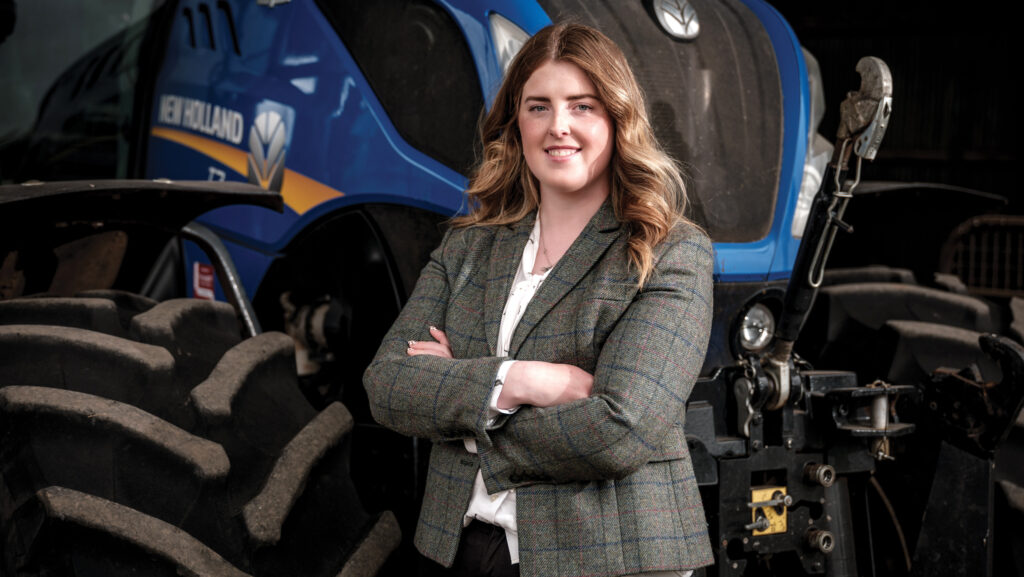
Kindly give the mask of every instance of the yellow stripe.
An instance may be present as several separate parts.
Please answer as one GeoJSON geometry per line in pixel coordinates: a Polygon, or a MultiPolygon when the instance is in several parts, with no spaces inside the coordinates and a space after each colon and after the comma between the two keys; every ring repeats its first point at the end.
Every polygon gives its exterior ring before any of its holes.
{"type": "Polygon", "coordinates": [[[301,214],[326,201],[344,196],[343,193],[295,171],[286,168],[282,183],[282,195],[286,204],[298,213],[301,214]]]}
{"type": "MultiPolygon", "coordinates": [[[[247,175],[247,152],[217,141],[180,130],[163,127],[154,127],[151,131],[151,135],[188,147],[223,164],[242,176],[247,175]]],[[[283,176],[281,193],[285,203],[297,213],[302,214],[317,205],[328,200],[345,195],[341,192],[304,175],[286,168],[283,176]]]]}

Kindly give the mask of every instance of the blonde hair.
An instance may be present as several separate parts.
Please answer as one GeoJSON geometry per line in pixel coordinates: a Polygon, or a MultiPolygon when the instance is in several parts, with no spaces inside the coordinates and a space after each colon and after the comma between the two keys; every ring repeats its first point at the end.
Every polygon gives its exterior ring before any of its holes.
{"type": "Polygon", "coordinates": [[[643,94],[622,52],[608,37],[590,26],[564,22],[546,27],[528,40],[514,60],[489,112],[479,128],[484,152],[467,189],[470,213],[452,220],[455,227],[508,224],[519,221],[540,204],[538,183],[526,164],[517,122],[523,87],[535,70],[548,61],[569,62],[579,67],[591,80],[614,125],[614,150],[612,158],[611,197],[616,218],[629,229],[628,249],[631,266],[637,266],[641,286],[653,271],[653,250],[677,223],[685,220],[686,192],[679,168],[658,144],[648,118],[643,94]]]}

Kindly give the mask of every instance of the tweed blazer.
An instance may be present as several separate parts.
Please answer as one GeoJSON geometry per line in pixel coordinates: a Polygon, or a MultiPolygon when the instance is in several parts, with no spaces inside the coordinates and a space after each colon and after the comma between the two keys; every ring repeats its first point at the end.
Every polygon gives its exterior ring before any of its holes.
{"type": "Polygon", "coordinates": [[[375,420],[396,431],[433,440],[424,500],[414,540],[420,552],[446,566],[453,564],[476,473],[480,469],[489,493],[516,487],[521,576],[597,576],[693,568],[713,563],[704,515],[683,430],[686,401],[704,360],[712,314],[712,249],[707,236],[691,225],[679,225],[655,250],[654,276],[639,290],[636,270],[628,268],[627,235],[606,201],[538,289],[513,334],[508,357],[494,357],[502,313],[536,213],[513,225],[465,228],[449,230],[422,273],[414,291],[363,377],[375,420]],[[573,364],[595,375],[591,397],[548,408],[525,406],[488,427],[487,410],[499,365],[509,358],[573,364]],[[409,340],[428,340],[431,324],[446,331],[454,358],[405,355],[409,340]],[[463,438],[475,438],[479,454],[465,451],[463,438]]]}

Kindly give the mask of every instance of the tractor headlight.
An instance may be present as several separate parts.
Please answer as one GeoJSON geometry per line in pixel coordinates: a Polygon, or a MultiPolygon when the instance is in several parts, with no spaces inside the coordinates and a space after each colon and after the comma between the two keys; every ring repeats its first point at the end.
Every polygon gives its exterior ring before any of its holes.
{"type": "Polygon", "coordinates": [[[824,98],[822,78],[817,60],[808,50],[802,49],[807,69],[810,97],[809,101],[810,115],[807,139],[807,148],[802,179],[796,207],[794,212],[791,233],[794,238],[802,238],[814,197],[821,186],[821,181],[833,152],[833,145],[823,136],[817,132],[824,114],[824,98]]]}
{"type": "Polygon", "coordinates": [[[763,304],[757,303],[749,308],[742,319],[739,330],[739,343],[746,351],[757,351],[766,347],[772,339],[775,329],[775,317],[769,308],[763,304]]]}
{"type": "Polygon", "coordinates": [[[513,59],[531,35],[506,18],[493,12],[488,16],[496,53],[504,75],[506,73],[513,59]]]}

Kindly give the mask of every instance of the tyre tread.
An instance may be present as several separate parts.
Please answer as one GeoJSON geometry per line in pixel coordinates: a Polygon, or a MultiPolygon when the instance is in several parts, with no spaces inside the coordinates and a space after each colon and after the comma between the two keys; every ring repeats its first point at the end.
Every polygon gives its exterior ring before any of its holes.
{"type": "Polygon", "coordinates": [[[218,554],[182,530],[170,524],[108,500],[62,487],[48,487],[39,491],[37,495],[48,517],[107,534],[142,549],[174,564],[182,575],[229,577],[249,577],[218,554]]]}
{"type": "Polygon", "coordinates": [[[341,403],[332,403],[304,428],[285,448],[276,462],[262,490],[243,508],[243,518],[251,538],[261,546],[276,544],[280,540],[283,525],[292,507],[300,496],[315,465],[323,459],[328,450],[338,445],[352,429],[353,419],[341,403]]]}
{"type": "Polygon", "coordinates": [[[25,415],[38,422],[52,420],[55,428],[65,423],[83,425],[96,430],[110,430],[123,437],[156,449],[175,461],[187,465],[201,480],[212,480],[225,477],[230,469],[228,457],[220,445],[187,432],[168,422],[131,405],[85,393],[44,387],[10,386],[0,390],[0,413],[9,418],[25,415]]]}

